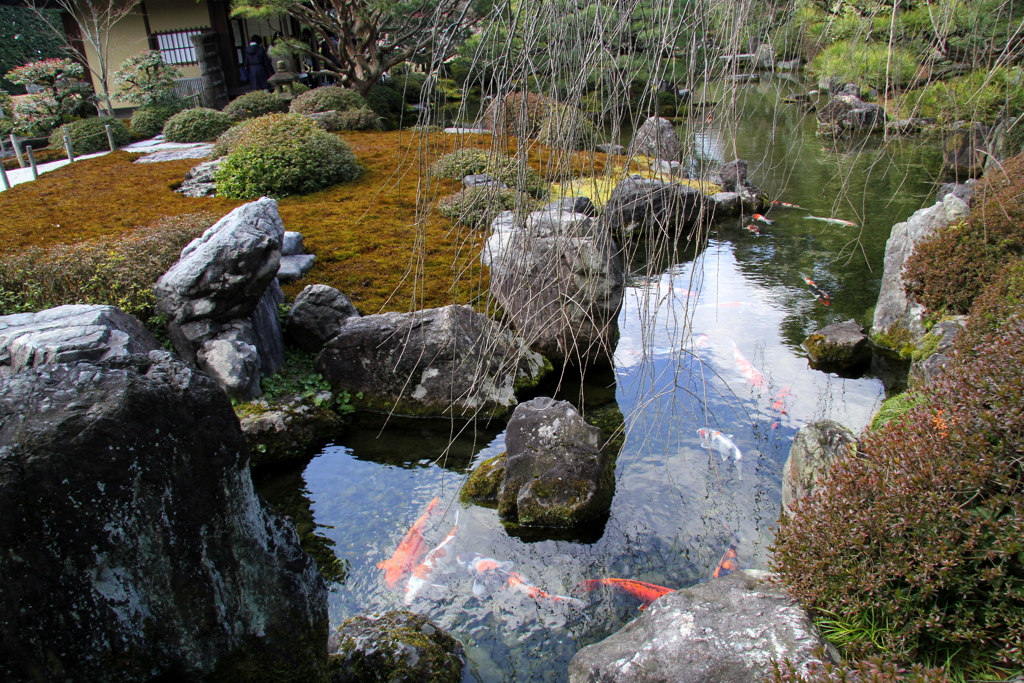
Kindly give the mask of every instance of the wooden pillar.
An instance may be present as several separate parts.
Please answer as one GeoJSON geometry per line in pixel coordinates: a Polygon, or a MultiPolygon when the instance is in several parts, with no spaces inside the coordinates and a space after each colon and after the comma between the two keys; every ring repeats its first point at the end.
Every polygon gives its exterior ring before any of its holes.
{"type": "Polygon", "coordinates": [[[220,55],[217,34],[213,32],[204,32],[199,34],[193,34],[190,38],[194,46],[203,82],[203,89],[202,106],[219,110],[226,106],[229,100],[225,72],[220,55]]]}

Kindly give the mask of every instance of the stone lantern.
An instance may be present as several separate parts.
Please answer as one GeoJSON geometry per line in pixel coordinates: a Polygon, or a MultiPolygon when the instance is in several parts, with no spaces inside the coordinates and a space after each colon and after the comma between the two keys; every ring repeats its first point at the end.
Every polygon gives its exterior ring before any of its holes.
{"type": "Polygon", "coordinates": [[[293,87],[296,80],[296,74],[287,70],[287,65],[285,61],[278,61],[276,73],[269,77],[268,81],[274,88],[275,94],[286,101],[292,100],[295,96],[293,87]]]}

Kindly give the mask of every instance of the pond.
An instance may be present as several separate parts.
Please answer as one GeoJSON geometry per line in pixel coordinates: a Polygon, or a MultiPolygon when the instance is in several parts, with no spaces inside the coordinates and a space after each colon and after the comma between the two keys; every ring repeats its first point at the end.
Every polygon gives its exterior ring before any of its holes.
{"type": "MultiPolygon", "coordinates": [[[[507,533],[494,510],[459,505],[458,491],[473,466],[503,451],[502,425],[468,425],[426,420],[392,420],[365,414],[303,469],[279,480],[302,488],[321,531],[349,567],[347,579],[330,592],[332,626],[359,612],[403,609],[403,594],[387,587],[377,563],[390,558],[402,536],[435,496],[444,512],[431,518],[425,537],[432,546],[449,534],[458,513],[457,554],[476,553],[512,564],[522,578],[552,594],[576,596],[582,603],[531,598],[501,586],[480,586],[461,568],[443,576],[429,598],[412,605],[463,641],[468,653],[465,681],[565,681],[570,659],[579,648],[610,635],[638,615],[639,600],[603,589],[581,594],[573,588],[582,580],[608,577],[633,578],[677,589],[709,579],[728,546],[735,543],[741,568],[767,568],[780,507],[781,470],[797,428],[813,420],[832,418],[856,432],[865,426],[884,395],[883,383],[871,375],[851,380],[811,369],[799,343],[815,328],[853,318],[868,326],[878,291],[885,243],[891,227],[931,200],[940,159],[936,148],[920,141],[882,143],[874,139],[837,147],[814,138],[815,116],[799,105],[780,103],[780,96],[809,85],[784,79],[763,79],[761,83],[733,89],[711,85],[705,99],[735,98],[736,117],[706,118],[680,129],[698,157],[721,162],[738,156],[750,160],[750,180],[777,198],[807,210],[774,208],[757,236],[739,219],[714,226],[705,244],[641,245],[631,263],[614,369],[589,374],[583,386],[565,380],[559,394],[589,411],[621,409],[627,432],[617,463],[615,498],[609,516],[575,533],[556,537],[507,533]],[[697,430],[706,426],[731,434],[743,457],[725,459],[703,447],[697,430]],[[819,302],[804,281],[804,275],[832,294],[829,307],[819,302]],[[849,219],[859,228],[808,219],[808,215],[849,219]]],[[[273,498],[273,481],[262,487],[273,498]]]]}

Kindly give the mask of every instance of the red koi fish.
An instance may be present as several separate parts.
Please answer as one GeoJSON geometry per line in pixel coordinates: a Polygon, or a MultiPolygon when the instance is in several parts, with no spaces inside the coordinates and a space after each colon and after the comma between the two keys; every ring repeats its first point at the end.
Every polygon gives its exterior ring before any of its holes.
{"type": "Polygon", "coordinates": [[[730,544],[715,569],[713,574],[713,578],[721,578],[738,570],[737,549],[735,544],[730,544]]]}
{"type": "Polygon", "coordinates": [[[409,574],[427,551],[427,546],[423,536],[423,532],[430,518],[440,503],[439,498],[435,497],[428,505],[423,515],[417,519],[399,544],[392,557],[377,564],[378,568],[385,570],[385,580],[388,586],[393,588],[409,574]]]}
{"type": "Polygon", "coordinates": [[[802,273],[799,274],[805,282],[816,296],[817,300],[824,305],[829,306],[831,302],[829,293],[821,288],[812,280],[802,273]]]}
{"type": "Polygon", "coordinates": [[[583,607],[584,603],[578,599],[549,593],[536,586],[525,581],[522,576],[515,572],[508,572],[507,586],[512,590],[519,592],[538,601],[544,600],[556,603],[564,602],[574,606],[583,607]]]}
{"type": "Polygon", "coordinates": [[[406,586],[404,601],[406,605],[411,605],[423,592],[432,587],[443,587],[433,583],[435,575],[450,562],[454,544],[458,529],[458,511],[456,511],[455,522],[452,529],[445,539],[437,546],[428,552],[421,563],[416,566],[406,586]]]}
{"type": "Polygon", "coordinates": [[[760,214],[756,213],[752,216],[753,220],[761,222],[767,225],[771,225],[775,222],[771,220],[760,214]]]}
{"type": "Polygon", "coordinates": [[[773,430],[777,429],[781,424],[781,417],[788,414],[786,404],[786,400],[792,393],[791,387],[786,387],[778,392],[772,405],[773,420],[770,428],[773,430]]]}
{"type": "Polygon", "coordinates": [[[775,206],[779,206],[785,208],[790,208],[794,209],[807,210],[802,207],[797,205],[776,200],[772,200],[771,204],[775,206]]]}
{"type": "Polygon", "coordinates": [[[734,360],[740,373],[752,386],[759,387],[765,385],[765,381],[763,376],[742,354],[735,343],[733,343],[734,360]]]}
{"type": "Polygon", "coordinates": [[[645,582],[631,579],[611,578],[585,580],[579,583],[576,588],[590,592],[601,586],[608,586],[641,600],[640,610],[644,610],[655,600],[664,595],[675,591],[675,589],[668,588],[645,582]]]}
{"type": "Polygon", "coordinates": [[[756,235],[760,235],[760,230],[757,225],[751,224],[750,224],[745,227],[750,231],[750,232],[756,235]]]}

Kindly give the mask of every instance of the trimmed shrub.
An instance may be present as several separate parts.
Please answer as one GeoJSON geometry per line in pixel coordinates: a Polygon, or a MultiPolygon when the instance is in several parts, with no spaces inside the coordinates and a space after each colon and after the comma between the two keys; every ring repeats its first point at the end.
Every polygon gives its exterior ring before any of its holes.
{"type": "Polygon", "coordinates": [[[91,85],[84,81],[84,66],[70,59],[51,58],[23,65],[8,72],[5,77],[9,81],[19,85],[35,85],[40,87],[41,91],[22,100],[15,108],[16,128],[31,136],[41,130],[47,134],[62,124],[74,118],[85,116],[95,98],[91,85]]]}
{"type": "Polygon", "coordinates": [[[184,102],[177,103],[156,105],[139,107],[132,115],[130,127],[132,135],[138,138],[151,138],[161,133],[168,119],[183,110],[184,102]]]}
{"type": "Polygon", "coordinates": [[[380,123],[378,115],[367,107],[343,111],[336,111],[324,112],[312,115],[319,125],[329,132],[363,130],[380,129],[380,123]]]}
{"type": "Polygon", "coordinates": [[[405,113],[405,101],[401,93],[389,87],[377,84],[371,87],[366,97],[367,104],[377,115],[380,119],[382,128],[386,130],[394,130],[402,125],[405,113]]]}
{"type": "Polygon", "coordinates": [[[328,133],[307,117],[290,114],[274,114],[251,120],[239,126],[240,130],[233,134],[229,145],[232,149],[215,175],[218,195],[231,198],[246,199],[268,196],[279,198],[291,195],[311,193],[339,183],[358,178],[362,170],[350,148],[336,136],[328,133]]]}
{"type": "Polygon", "coordinates": [[[155,281],[177,261],[184,246],[200,235],[216,221],[215,215],[205,212],[161,219],[150,227],[137,229],[119,236],[48,248],[33,247],[0,257],[0,315],[36,311],[67,304],[103,304],[116,306],[145,322],[155,315],[155,298],[151,289],[155,281]]]}
{"type": "Polygon", "coordinates": [[[173,116],[166,122],[163,132],[166,140],[173,142],[185,143],[206,142],[215,140],[232,126],[233,122],[229,116],[220,111],[204,108],[196,108],[183,111],[173,116]]]}
{"type": "Polygon", "coordinates": [[[367,102],[357,91],[337,86],[325,86],[309,90],[293,99],[289,108],[290,113],[297,113],[306,114],[331,111],[343,111],[367,107],[367,102]]]}
{"type": "Polygon", "coordinates": [[[296,97],[310,90],[309,86],[303,83],[299,82],[292,83],[292,91],[294,96],[296,97]]]}
{"type": "Polygon", "coordinates": [[[905,49],[885,43],[866,43],[858,39],[837,41],[817,55],[807,67],[808,71],[817,76],[825,78],[832,78],[885,92],[888,88],[898,88],[911,82],[915,77],[919,64],[917,57],[905,49]]]}
{"type": "Polygon", "coordinates": [[[880,654],[899,662],[940,663],[968,679],[997,680],[994,669],[1022,670],[1024,662],[1024,457],[1024,319],[1017,317],[1004,325],[998,337],[989,338],[967,362],[948,366],[945,374],[920,392],[926,398],[903,417],[862,438],[857,455],[837,462],[814,494],[796,503],[794,519],[783,522],[775,541],[773,568],[798,600],[822,617],[826,632],[842,633],[845,653],[852,658],[880,654]]]}
{"type": "Polygon", "coordinates": [[[287,113],[290,104],[277,95],[260,90],[256,90],[242,95],[233,100],[224,108],[223,113],[230,117],[235,122],[246,120],[274,113],[287,113]]]}
{"type": "Polygon", "coordinates": [[[496,187],[475,187],[465,189],[441,200],[438,204],[439,213],[453,222],[474,228],[487,228],[497,215],[501,212],[529,206],[530,202],[528,196],[511,189],[500,189],[496,187]]]}
{"type": "Polygon", "coordinates": [[[595,126],[579,108],[558,104],[553,104],[550,109],[538,132],[538,139],[547,146],[558,149],[574,150],[587,148],[595,144],[597,137],[597,131],[595,126]]]}
{"type": "Polygon", "coordinates": [[[534,93],[520,93],[516,92],[501,98],[494,99],[488,106],[484,116],[485,126],[496,133],[519,137],[534,137],[539,131],[549,107],[547,97],[534,93]]]}
{"type": "Polygon", "coordinates": [[[478,149],[464,148],[444,155],[436,160],[429,168],[429,174],[434,177],[440,178],[461,179],[468,175],[479,174],[485,172],[489,165],[489,156],[484,152],[478,149]]]}
{"type": "Polygon", "coordinates": [[[174,79],[179,78],[183,75],[179,69],[164,62],[161,51],[149,50],[125,59],[114,76],[118,88],[113,95],[117,98],[142,107],[148,107],[171,103],[176,99],[173,93],[174,79]]]}
{"type": "Polygon", "coordinates": [[[511,187],[526,193],[535,199],[543,198],[548,193],[548,184],[539,173],[532,168],[507,157],[499,157],[491,160],[486,171],[493,177],[511,187]]]}
{"type": "Polygon", "coordinates": [[[971,211],[966,220],[943,227],[918,244],[906,263],[903,277],[906,293],[933,312],[966,313],[984,287],[1006,263],[1024,256],[1024,154],[1003,162],[1004,172],[987,174],[981,182],[971,211]]]}
{"type": "Polygon", "coordinates": [[[70,134],[75,154],[87,154],[109,150],[109,144],[106,135],[105,126],[110,125],[116,146],[121,146],[127,144],[131,141],[131,135],[127,126],[124,121],[108,117],[94,117],[87,119],[83,119],[65,124],[53,131],[48,141],[50,147],[60,150],[64,150],[64,133],[70,134]]]}

